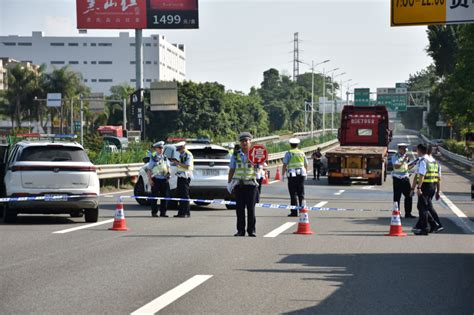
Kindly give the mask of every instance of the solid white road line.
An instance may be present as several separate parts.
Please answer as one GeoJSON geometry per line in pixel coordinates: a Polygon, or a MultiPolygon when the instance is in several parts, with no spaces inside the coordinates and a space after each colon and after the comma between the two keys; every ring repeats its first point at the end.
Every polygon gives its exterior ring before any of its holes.
{"type": "Polygon", "coordinates": [[[88,224],[73,228],[57,231],[53,232],[53,234],[62,234],[71,232],[75,231],[92,227],[102,225],[108,223],[110,223],[114,221],[114,219],[108,219],[110,220],[101,221],[96,223],[88,224]]]}
{"type": "Polygon", "coordinates": [[[374,188],[374,186],[365,186],[361,188],[364,190],[370,190],[374,188]]]}
{"type": "Polygon", "coordinates": [[[277,236],[291,227],[297,223],[295,222],[288,222],[270,232],[268,234],[264,235],[264,237],[273,238],[277,236]]]}
{"type": "Polygon", "coordinates": [[[269,181],[269,184],[273,184],[281,181],[279,180],[272,180],[274,181],[269,181]]]}
{"type": "Polygon", "coordinates": [[[314,205],[315,208],[316,206],[317,208],[322,207],[328,203],[328,201],[322,201],[314,205]]]}
{"type": "Polygon", "coordinates": [[[461,224],[462,224],[461,227],[463,227],[469,231],[470,233],[474,233],[474,229],[472,227],[472,222],[468,219],[467,215],[454,204],[447,196],[442,193],[441,192],[440,197],[443,203],[458,217],[461,224]]]}
{"type": "Polygon", "coordinates": [[[340,190],[337,192],[333,194],[335,195],[340,195],[346,191],[344,190],[340,190]]]}
{"type": "Polygon", "coordinates": [[[183,283],[147,304],[130,314],[132,315],[153,314],[158,312],[184,295],[203,283],[212,277],[212,275],[196,275],[183,283]]]}

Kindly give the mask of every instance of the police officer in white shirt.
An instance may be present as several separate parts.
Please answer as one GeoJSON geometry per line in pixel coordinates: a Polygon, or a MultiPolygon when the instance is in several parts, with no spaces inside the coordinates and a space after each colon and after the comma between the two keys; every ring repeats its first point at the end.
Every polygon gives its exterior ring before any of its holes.
{"type": "Polygon", "coordinates": [[[408,164],[410,161],[407,151],[408,144],[404,143],[400,143],[398,146],[398,152],[392,156],[392,161],[393,169],[392,173],[393,183],[393,201],[398,203],[399,208],[400,210],[400,201],[403,193],[404,199],[405,218],[416,218],[411,214],[412,210],[412,204],[411,187],[409,177],[409,169],[408,164]]]}

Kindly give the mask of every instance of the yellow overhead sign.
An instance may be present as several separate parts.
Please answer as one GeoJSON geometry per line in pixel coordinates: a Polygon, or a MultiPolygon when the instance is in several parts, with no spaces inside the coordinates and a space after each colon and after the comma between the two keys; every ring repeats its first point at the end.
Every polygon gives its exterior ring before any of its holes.
{"type": "Polygon", "coordinates": [[[391,26],[419,25],[442,24],[451,24],[474,23],[474,0],[391,0],[391,26]]]}

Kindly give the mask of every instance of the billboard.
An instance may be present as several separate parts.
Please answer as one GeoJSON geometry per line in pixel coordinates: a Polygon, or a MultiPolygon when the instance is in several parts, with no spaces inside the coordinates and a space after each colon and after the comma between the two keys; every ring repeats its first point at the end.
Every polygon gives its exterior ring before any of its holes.
{"type": "Polygon", "coordinates": [[[164,81],[156,82],[157,81],[151,83],[150,92],[151,103],[150,106],[151,111],[174,111],[178,110],[178,89],[177,82],[175,81],[168,82],[164,81]]]}
{"type": "Polygon", "coordinates": [[[186,29],[199,28],[198,11],[198,0],[76,0],[77,26],[78,29],[186,29]]]}
{"type": "Polygon", "coordinates": [[[105,104],[104,97],[104,93],[91,93],[90,97],[89,98],[89,109],[91,112],[100,113],[104,112],[105,110],[105,104]]]}

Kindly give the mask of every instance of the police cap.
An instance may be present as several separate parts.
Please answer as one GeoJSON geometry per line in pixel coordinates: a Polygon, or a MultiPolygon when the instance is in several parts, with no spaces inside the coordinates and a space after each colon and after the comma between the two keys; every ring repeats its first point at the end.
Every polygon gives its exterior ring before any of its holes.
{"type": "Polygon", "coordinates": [[[244,132],[240,133],[239,137],[239,141],[241,141],[249,139],[251,140],[253,138],[251,134],[248,132],[244,132]]]}
{"type": "Polygon", "coordinates": [[[157,142],[153,144],[153,148],[163,148],[165,144],[164,141],[160,141],[158,142],[157,142]]]}
{"type": "Polygon", "coordinates": [[[290,138],[289,141],[290,144],[298,144],[300,143],[300,139],[296,138],[290,138]]]}
{"type": "Polygon", "coordinates": [[[181,141],[175,144],[176,148],[180,148],[186,145],[186,142],[185,141],[181,141]]]}

